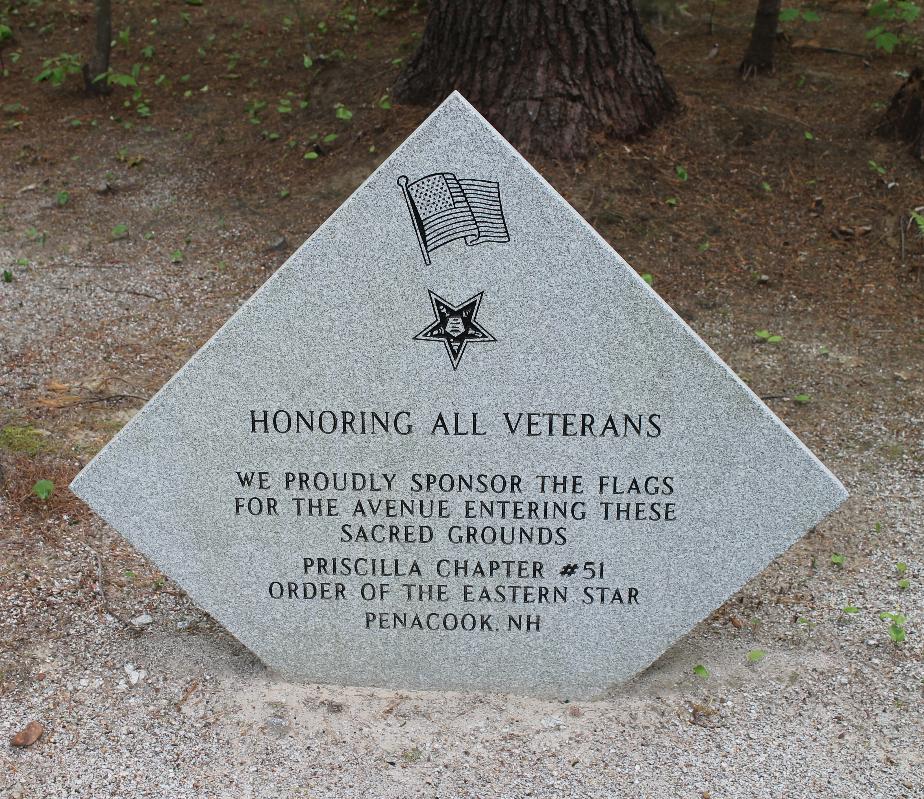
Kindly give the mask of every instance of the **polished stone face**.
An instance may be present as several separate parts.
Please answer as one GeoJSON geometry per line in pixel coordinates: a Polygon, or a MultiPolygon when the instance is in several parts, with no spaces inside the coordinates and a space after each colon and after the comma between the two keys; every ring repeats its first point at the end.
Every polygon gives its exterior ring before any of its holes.
{"type": "Polygon", "coordinates": [[[846,491],[828,471],[652,290],[462,97],[455,93],[353,194],[76,478],[71,488],[264,661],[280,673],[313,681],[406,688],[476,689],[574,697],[595,696],[642,669],[844,500],[846,491]]]}

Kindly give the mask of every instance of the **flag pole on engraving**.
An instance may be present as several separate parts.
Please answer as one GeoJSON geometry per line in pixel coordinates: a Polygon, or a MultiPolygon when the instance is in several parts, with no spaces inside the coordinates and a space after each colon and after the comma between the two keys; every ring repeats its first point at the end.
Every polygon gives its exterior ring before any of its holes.
{"type": "Polygon", "coordinates": [[[419,224],[414,206],[408,189],[409,179],[407,176],[403,175],[398,178],[397,182],[401,187],[417,238],[420,249],[426,265],[430,265],[431,261],[429,255],[419,224]]]}

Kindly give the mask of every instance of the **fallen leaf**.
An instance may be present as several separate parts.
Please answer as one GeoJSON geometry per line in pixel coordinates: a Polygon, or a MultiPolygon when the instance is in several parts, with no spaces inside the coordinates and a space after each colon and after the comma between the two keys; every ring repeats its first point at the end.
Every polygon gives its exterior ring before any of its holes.
{"type": "Polygon", "coordinates": [[[43,725],[37,721],[31,721],[21,730],[11,738],[11,746],[24,747],[31,746],[40,738],[44,731],[43,725]]]}
{"type": "Polygon", "coordinates": [[[187,686],[179,700],[174,704],[178,708],[189,699],[192,694],[198,689],[199,685],[198,680],[192,680],[187,686]]]}
{"type": "Polygon", "coordinates": [[[55,380],[50,380],[47,384],[47,388],[51,391],[56,392],[60,392],[68,390],[70,387],[69,385],[55,380]]]}
{"type": "Polygon", "coordinates": [[[383,716],[387,716],[394,712],[397,707],[404,701],[405,697],[403,696],[399,696],[395,698],[383,709],[382,714],[383,716]]]}
{"type": "Polygon", "coordinates": [[[68,407],[80,401],[81,397],[74,395],[63,395],[51,398],[43,398],[37,400],[38,404],[51,408],[56,409],[68,407]]]}

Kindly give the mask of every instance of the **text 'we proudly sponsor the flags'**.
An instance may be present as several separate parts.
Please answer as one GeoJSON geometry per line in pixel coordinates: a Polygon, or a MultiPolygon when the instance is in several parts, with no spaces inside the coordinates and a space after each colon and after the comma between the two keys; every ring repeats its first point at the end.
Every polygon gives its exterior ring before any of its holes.
{"type": "Polygon", "coordinates": [[[458,179],[454,173],[434,173],[412,182],[405,176],[398,177],[398,183],[402,188],[425,263],[430,264],[430,252],[456,239],[464,239],[467,245],[472,246],[488,242],[505,243],[510,240],[502,208],[499,184],[492,181],[473,179],[458,179]]]}

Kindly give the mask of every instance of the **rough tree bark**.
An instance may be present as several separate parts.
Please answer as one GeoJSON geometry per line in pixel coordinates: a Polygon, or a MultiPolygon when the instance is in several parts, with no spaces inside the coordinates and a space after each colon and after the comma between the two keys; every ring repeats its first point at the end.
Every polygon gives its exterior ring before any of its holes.
{"type": "Polygon", "coordinates": [[[87,92],[98,95],[109,94],[111,87],[106,79],[94,80],[109,70],[110,55],[112,35],[111,12],[111,0],[95,0],[95,8],[96,24],[94,53],[89,63],[83,66],[84,81],[87,92]]]}
{"type": "Polygon", "coordinates": [[[912,153],[916,158],[924,158],[924,69],[916,65],[892,98],[890,104],[876,130],[879,135],[891,138],[898,138],[910,144],[912,153]]]}
{"type": "Polygon", "coordinates": [[[774,54],[779,15],[781,8],[781,0],[758,0],[758,4],[749,45],[739,69],[741,75],[747,78],[759,73],[770,71],[774,68],[774,54]]]}
{"type": "Polygon", "coordinates": [[[393,91],[398,100],[418,104],[435,104],[457,88],[520,150],[565,158],[579,158],[586,155],[590,134],[599,131],[618,138],[630,138],[657,125],[677,103],[675,95],[655,61],[654,51],[644,33],[633,0],[431,0],[428,20],[420,46],[400,76],[393,91]]]}

